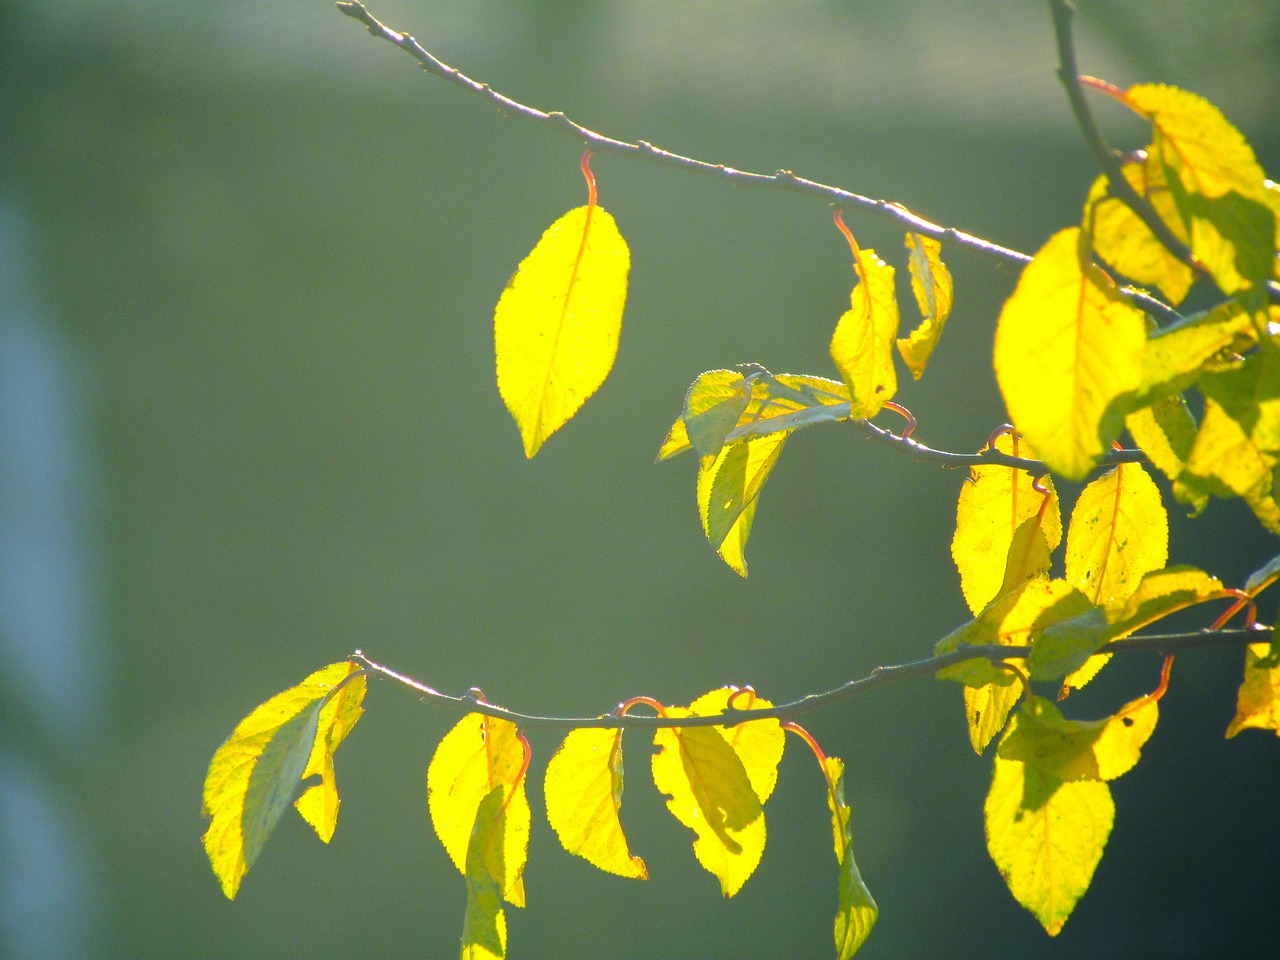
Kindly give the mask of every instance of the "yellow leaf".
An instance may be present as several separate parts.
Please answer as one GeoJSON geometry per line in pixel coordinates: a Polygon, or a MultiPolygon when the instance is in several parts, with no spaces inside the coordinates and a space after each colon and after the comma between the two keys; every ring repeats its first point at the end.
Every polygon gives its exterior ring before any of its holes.
{"type": "Polygon", "coordinates": [[[1136,590],[1143,576],[1164,566],[1168,555],[1168,520],[1158,488],[1140,464],[1118,465],[1086,486],[1077,499],[1067,532],[1066,579],[1074,584],[1093,602],[1099,605],[1126,599],[1136,590]]]}
{"type": "Polygon", "coordinates": [[[551,225],[511,279],[494,311],[498,390],[520,429],[526,455],[531,458],[549,436],[562,426],[603,383],[615,360],[627,288],[630,253],[612,217],[601,206],[589,205],[571,210],[551,225]]]}
{"type": "Polygon", "coordinates": [[[855,268],[860,281],[851,292],[851,308],[839,320],[830,345],[831,355],[851,395],[851,415],[856,419],[870,419],[895,395],[897,384],[892,351],[899,320],[894,284],[894,269],[879,258],[872,249],[855,252],[855,268]]]}
{"type": "MultiPolygon", "coordinates": [[[[1194,279],[1193,271],[1166,248],[1125,202],[1110,195],[1108,178],[1103,174],[1094,183],[1086,200],[1084,222],[1091,235],[1095,252],[1119,273],[1144,286],[1155,285],[1175,306],[1184,299],[1194,279]]],[[[1138,194],[1148,200],[1171,230],[1185,242],[1186,232],[1161,168],[1141,161],[1133,161],[1123,164],[1123,175],[1138,194]]]]}
{"type": "MultiPolygon", "coordinates": [[[[1155,466],[1171,480],[1175,480],[1181,475],[1194,444],[1197,426],[1183,396],[1175,393],[1161,398],[1130,413],[1126,418],[1126,427],[1135,443],[1155,466]]],[[[1189,502],[1197,514],[1207,505],[1208,495],[1192,492],[1189,502]]]]}
{"type": "Polygon", "coordinates": [[[1044,698],[1036,696],[1016,714],[1008,732],[998,747],[997,757],[1022,762],[1059,781],[1114,780],[1131,769],[1139,761],[1141,749],[1153,732],[1158,720],[1158,701],[1144,697],[1127,704],[1113,716],[1095,721],[1078,721],[1065,719],[1056,705],[1044,698]]]}
{"type": "MultiPolygon", "coordinates": [[[[737,754],[761,804],[767,800],[776,785],[778,766],[784,753],[785,733],[777,719],[768,718],[738,724],[732,727],[714,727],[737,754]]],[[[734,687],[722,687],[709,692],[691,703],[689,709],[694,716],[711,716],[725,712],[731,702],[735,709],[764,709],[774,706],[771,702],[757,696],[749,688],[744,690],[734,687]]]]}
{"type": "Polygon", "coordinates": [[[1152,122],[1152,139],[1147,162],[1153,176],[1163,176],[1183,222],[1189,229],[1189,244],[1197,259],[1209,269],[1222,290],[1230,294],[1272,275],[1276,240],[1276,219],[1270,207],[1263,172],[1250,145],[1213,105],[1193,93],[1164,85],[1144,84],[1131,87],[1125,94],[1125,102],[1152,122]]]}
{"type": "Polygon", "coordinates": [[[571,731],[549,762],[545,777],[545,799],[548,819],[565,849],[607,872],[630,878],[648,879],[647,868],[642,858],[630,854],[619,818],[623,787],[622,730],[584,728],[571,731]]]}
{"type": "MultiPolygon", "coordinates": [[[[737,754],[716,729],[704,727],[681,728],[666,728],[655,730],[654,745],[660,748],[652,758],[653,779],[659,791],[668,796],[667,805],[674,817],[697,834],[692,847],[701,865],[718,879],[725,897],[736,895],[758,864],[767,839],[763,811],[748,774],[737,754]]],[[[669,706],[665,715],[673,717],[689,716],[689,711],[669,706]]]]}
{"type": "Polygon", "coordinates": [[[1226,732],[1227,739],[1233,737],[1242,730],[1248,728],[1270,729],[1280,736],[1280,658],[1273,643],[1255,643],[1247,646],[1243,681],[1238,693],[1237,712],[1226,732]]]}
{"type": "Polygon", "coordinates": [[[697,500],[704,531],[709,541],[728,565],[743,577],[748,576],[744,551],[750,532],[757,498],[780,453],[787,434],[778,433],[737,442],[725,447],[714,459],[706,458],[700,462],[697,483],[697,500]]]}
{"type": "Polygon", "coordinates": [[[367,685],[365,676],[358,676],[330,698],[321,709],[318,724],[318,734],[312,754],[302,776],[304,780],[315,775],[321,776],[321,782],[308,787],[295,802],[295,807],[303,818],[312,825],[321,840],[327,844],[334,834],[340,805],[334,763],[334,753],[363,713],[362,705],[367,685]]]}
{"type": "MultiPolygon", "coordinates": [[[[269,699],[241,721],[213,757],[203,787],[203,810],[212,821],[202,839],[212,867],[227,898],[234,899],[242,882],[305,776],[311,774],[317,752],[328,759],[329,778],[322,789],[332,791],[332,822],[336,824],[337,794],[332,775],[332,752],[358,718],[365,680],[363,674],[347,679],[360,670],[357,665],[343,661],[314,672],[301,683],[269,699]],[[325,709],[344,693],[346,706],[335,704],[332,710],[325,709]]],[[[313,821],[314,807],[302,812],[325,840],[323,829],[332,834],[327,812],[313,821]]]]}
{"type": "Polygon", "coordinates": [[[838,960],[847,960],[854,955],[870,933],[878,916],[878,908],[861,875],[853,856],[852,843],[851,812],[845,800],[843,762],[837,757],[825,757],[822,762],[828,785],[828,805],[831,812],[836,856],[840,869],[838,887],[838,911],[835,919],[834,932],[838,960]]]}
{"type": "Polygon", "coordinates": [[[464,716],[438,745],[427,772],[428,808],[437,834],[455,866],[465,875],[467,871],[467,853],[480,804],[495,788],[502,786],[510,792],[499,815],[503,839],[502,858],[507,873],[501,879],[503,896],[513,905],[523,907],[525,902],[522,878],[527,855],[531,815],[525,788],[526,751],[515,723],[474,713],[464,716]]]}
{"type": "Polygon", "coordinates": [[[909,265],[912,288],[923,318],[921,323],[906,339],[897,339],[897,349],[916,380],[922,377],[929,359],[938,342],[950,313],[953,301],[953,285],[951,275],[941,259],[941,243],[910,231],[906,236],[906,245],[910,253],[909,265]]]}
{"type": "Polygon", "coordinates": [[[468,839],[465,873],[467,892],[461,955],[462,960],[501,960],[505,955],[507,932],[504,912],[501,905],[503,881],[508,871],[504,862],[503,811],[508,786],[500,784],[486,794],[477,807],[474,826],[468,839]]]}
{"type": "Polygon", "coordinates": [[[1051,936],[1059,933],[1081,896],[1087,891],[1114,822],[1114,804],[1107,783],[1098,780],[1062,781],[1022,762],[997,757],[994,762],[993,782],[984,806],[988,851],[1015,899],[1035,916],[1051,936]]]}
{"type": "MultiPolygon", "coordinates": [[[[1004,580],[1015,534],[1024,523],[1040,514],[1045,495],[1033,489],[1033,477],[1024,470],[994,465],[971,467],[969,479],[962,485],[957,508],[956,529],[951,549],[961,580],[962,591],[971,610],[976,614],[995,598],[1004,580]]],[[[1051,481],[1044,478],[1049,500],[1040,525],[1048,551],[1056,548],[1061,539],[1062,531],[1059,503],[1051,481]]],[[[1035,459],[1035,455],[1028,445],[1003,434],[995,439],[995,449],[1005,454],[1035,459]]]]}
{"type": "Polygon", "coordinates": [[[1174,612],[1199,603],[1222,597],[1224,589],[1221,581],[1194,567],[1179,565],[1149,572],[1143,576],[1137,588],[1122,605],[1107,607],[1110,623],[1106,637],[1108,641],[1122,638],[1174,612]]]}
{"type": "Polygon", "coordinates": [[[1135,389],[1140,381],[1145,334],[1144,315],[1119,297],[1109,276],[1086,260],[1079,228],[1068,228],[1054,235],[1025,268],[1015,290],[1002,309],[997,328],[994,355],[997,378],[1013,423],[1053,470],[1073,479],[1083,479],[1118,433],[1122,422],[1109,408],[1116,399],[1135,389]]]}

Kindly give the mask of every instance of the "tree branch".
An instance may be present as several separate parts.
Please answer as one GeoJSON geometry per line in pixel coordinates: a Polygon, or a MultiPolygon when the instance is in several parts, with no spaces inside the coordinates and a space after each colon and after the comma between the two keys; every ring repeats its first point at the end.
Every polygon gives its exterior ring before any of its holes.
{"type": "MultiPolygon", "coordinates": [[[[769,719],[788,720],[900,680],[935,675],[940,669],[971,659],[985,659],[995,662],[1026,658],[1031,652],[1030,646],[962,646],[954,651],[920,660],[877,667],[866,676],[845,683],[833,689],[762,709],[740,709],[732,707],[718,715],[671,718],[661,716],[622,714],[619,707],[607,714],[588,717],[529,715],[487,702],[476,689],[463,696],[445,694],[372,660],[358,649],[348,658],[370,672],[389,677],[439,703],[459,709],[510,721],[524,728],[561,728],[651,729],[679,727],[732,726],[752,720],[769,719]]],[[[1243,645],[1271,640],[1271,628],[1257,627],[1131,637],[1105,644],[1098,653],[1117,654],[1151,651],[1169,654],[1200,648],[1243,645]]]]}
{"type": "MultiPolygon", "coordinates": [[[[545,123],[570,133],[594,149],[633,156],[671,165],[686,171],[714,176],[739,185],[781,189],[816,196],[842,208],[855,209],[891,220],[910,231],[987,255],[1007,264],[1022,267],[1032,259],[1028,254],[990,242],[970,233],[931,222],[895,202],[873,199],[844,189],[803,178],[784,168],[770,174],[751,172],[674,153],[642,140],[629,142],[604,135],[582,125],[558,111],[544,111],[516,101],[439,60],[408,34],[391,29],[376,19],[359,0],[339,0],[337,9],[366,26],[371,34],[389,42],[415,58],[425,71],[486,99],[505,115],[545,123]]],[[[1120,288],[1121,295],[1142,310],[1174,323],[1183,317],[1166,304],[1141,290],[1120,288]]]]}

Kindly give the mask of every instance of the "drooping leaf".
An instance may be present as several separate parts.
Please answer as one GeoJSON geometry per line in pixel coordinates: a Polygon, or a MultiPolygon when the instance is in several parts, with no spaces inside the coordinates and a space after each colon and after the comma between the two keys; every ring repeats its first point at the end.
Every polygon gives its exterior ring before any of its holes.
{"type": "Polygon", "coordinates": [[[500,783],[484,796],[476,810],[475,820],[467,845],[465,865],[467,896],[462,939],[461,960],[504,960],[507,940],[507,929],[502,903],[503,879],[506,875],[503,812],[504,803],[509,787],[500,783]]]}
{"type": "Polygon", "coordinates": [[[1066,579],[1074,584],[1097,605],[1127,599],[1137,588],[1143,576],[1164,566],[1168,553],[1168,521],[1158,488],[1140,464],[1123,464],[1112,469],[1086,486],[1077,499],[1067,532],[1066,579]]]}
{"type": "Polygon", "coordinates": [[[787,434],[778,433],[737,442],[725,447],[714,460],[707,458],[700,463],[697,481],[697,500],[704,531],[709,541],[726,563],[742,577],[748,576],[744,552],[751,528],[758,496],[780,454],[787,434]]]}
{"type": "Polygon", "coordinates": [[[1050,777],[1064,781],[1091,780],[1112,780],[1129,771],[1139,760],[1142,747],[1152,734],[1158,720],[1158,700],[1144,697],[1127,704],[1113,716],[1095,721],[1078,721],[1064,718],[1057,706],[1047,699],[1038,696],[1032,698],[1015,715],[1008,732],[997,749],[997,756],[1003,759],[1023,762],[1050,777]]]}
{"type": "Polygon", "coordinates": [[[295,802],[295,807],[303,818],[312,825],[320,839],[328,844],[335,831],[340,804],[334,764],[334,753],[363,713],[362,703],[367,689],[366,677],[360,676],[350,681],[328,699],[322,708],[318,722],[318,733],[312,754],[302,775],[303,779],[319,775],[322,782],[307,787],[295,802]]]}
{"type": "Polygon", "coordinates": [[[623,787],[622,730],[584,728],[571,731],[548,764],[545,777],[545,798],[548,819],[566,850],[585,859],[602,870],[625,877],[648,879],[647,867],[640,857],[631,855],[619,818],[623,787]]]}
{"type": "MultiPolygon", "coordinates": [[[[785,748],[785,733],[778,720],[766,717],[760,720],[741,723],[731,727],[714,727],[738,755],[760,804],[764,803],[772,793],[777,781],[777,771],[785,748]]],[[[735,709],[764,709],[774,706],[771,702],[755,695],[754,691],[730,687],[723,687],[711,691],[695,700],[689,707],[691,714],[699,716],[711,716],[725,712],[731,702],[735,709]]]]}
{"type": "MultiPolygon", "coordinates": [[[[969,479],[962,485],[957,508],[956,530],[950,551],[960,574],[962,591],[971,610],[976,614],[997,596],[1008,572],[1010,552],[1017,531],[1030,519],[1043,517],[1038,524],[1048,550],[1054,550],[1061,540],[1062,530],[1059,504],[1051,480],[1043,478],[1048,497],[1033,488],[1034,479],[1026,470],[994,465],[971,467],[969,479]]],[[[1026,443],[1002,434],[994,442],[995,449],[1009,455],[1035,459],[1035,454],[1026,443]]],[[[1024,545],[1031,543],[1032,531],[1028,528],[1024,545]]]]}
{"type": "Polygon", "coordinates": [[[1118,433],[1123,421],[1111,404],[1140,385],[1146,324],[1142,313],[1120,298],[1110,277],[1088,261],[1079,228],[1068,228],[1054,235],[1024,269],[1014,293],[1004,305],[997,326],[994,355],[997,378],[1013,423],[1052,469],[1072,479],[1083,479],[1118,433]]]}
{"type": "Polygon", "coordinates": [[[1051,937],[1059,933],[1078,901],[1089,886],[1114,822],[1114,804],[1107,783],[1098,779],[1065,782],[1020,761],[1003,759],[996,753],[992,785],[983,808],[988,851],[1015,899],[1036,917],[1051,937]]]}
{"type": "Polygon", "coordinates": [[[509,721],[474,713],[464,716],[442,740],[432,758],[427,775],[428,805],[433,827],[455,866],[465,875],[467,871],[467,853],[481,802],[498,786],[507,790],[500,815],[504,876],[500,877],[503,897],[514,906],[525,906],[523,881],[531,819],[524,778],[527,759],[517,726],[509,721]]]}
{"type": "Polygon", "coordinates": [[[724,446],[725,436],[735,428],[750,402],[753,390],[752,383],[737,371],[710,371],[700,376],[691,387],[686,397],[682,420],[690,444],[700,457],[716,456],[724,446]]]}
{"type": "Polygon", "coordinates": [[[319,787],[325,797],[319,806],[314,799],[298,809],[326,842],[337,820],[337,794],[332,772],[332,752],[358,719],[366,680],[356,664],[344,661],[317,670],[296,686],[272,697],[244,718],[213,756],[204,784],[202,809],[212,821],[202,840],[224,894],[233,900],[246,873],[251,868],[287,806],[298,792],[303,777],[327,770],[329,776],[319,787]]]}
{"type": "Polygon", "coordinates": [[[612,217],[601,207],[591,204],[569,211],[551,225],[508,283],[494,311],[498,390],[520,429],[526,457],[535,455],[545,439],[567,422],[603,383],[615,360],[627,287],[630,253],[612,217]]]}
{"type": "Polygon", "coordinates": [[[840,868],[838,887],[838,909],[835,921],[834,937],[837,948],[837,960],[846,960],[853,956],[871,932],[878,916],[878,908],[860,873],[853,855],[852,843],[851,812],[845,800],[843,762],[837,757],[826,757],[822,762],[828,785],[828,805],[831,812],[836,856],[840,868]]]}
{"type": "MultiPolygon", "coordinates": [[[[694,851],[700,863],[719,880],[724,897],[736,895],[758,864],[766,841],[764,813],[749,776],[738,755],[714,727],[658,728],[653,741],[659,749],[652,758],[653,781],[661,793],[668,795],[667,806],[675,818],[695,832],[694,851]]],[[[689,716],[689,711],[670,706],[665,713],[672,717],[689,716]]]]}
{"type": "Polygon", "coordinates": [[[1248,645],[1245,658],[1244,678],[1238,692],[1237,711],[1226,732],[1227,739],[1233,737],[1242,730],[1249,728],[1268,729],[1280,736],[1280,648],[1273,643],[1258,643],[1248,645]]]}
{"type": "MultiPolygon", "coordinates": [[[[1112,195],[1107,177],[1103,174],[1094,183],[1085,202],[1084,222],[1091,233],[1094,248],[1100,257],[1121,274],[1144,286],[1155,285],[1174,306],[1184,299],[1194,279],[1193,271],[1165,247],[1126,203],[1112,195]]],[[[1145,159],[1125,163],[1122,168],[1125,178],[1138,194],[1150,203],[1173,232],[1185,242],[1187,237],[1174,200],[1165,181],[1162,166],[1146,164],[1145,159]]]]}
{"type": "Polygon", "coordinates": [[[912,288],[923,320],[906,338],[897,340],[897,349],[916,380],[922,377],[929,359],[941,336],[953,304],[953,285],[951,275],[941,259],[941,245],[939,241],[910,231],[904,240],[910,253],[909,265],[912,288]]]}
{"type": "Polygon", "coordinates": [[[898,330],[899,318],[894,285],[894,269],[879,258],[871,248],[855,252],[855,267],[859,280],[851,293],[851,308],[838,321],[830,346],[831,355],[850,393],[852,416],[857,419],[870,419],[896,394],[897,382],[893,358],[894,341],[898,330]]]}

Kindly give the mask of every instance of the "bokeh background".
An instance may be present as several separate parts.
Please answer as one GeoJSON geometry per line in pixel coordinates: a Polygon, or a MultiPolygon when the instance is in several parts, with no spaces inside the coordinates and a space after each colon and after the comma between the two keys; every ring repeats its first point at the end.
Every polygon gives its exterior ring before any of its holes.
{"type": "MultiPolygon", "coordinates": [[[[457,717],[388,682],[373,683],[366,716],[337,757],[344,814],[328,849],[290,813],[232,904],[223,899],[201,850],[200,785],[211,752],[256,703],[356,648],[447,691],[481,685],[491,699],[530,712],[596,713],[641,692],[678,704],[725,682],[751,683],[772,699],[789,699],[927,652],[966,615],[948,552],[959,477],[828,426],[793,437],[760,503],[745,583],[717,560],[698,529],[691,460],[651,464],[688,384],[701,370],[751,360],[778,370],[833,375],[826,344],[853,282],[846,249],[821,202],[745,189],[629,159],[597,156],[601,195],[632,246],[632,282],[616,372],[576,420],[528,463],[493,383],[491,310],[507,278],[550,221],[584,199],[575,141],[511,118],[435,79],[322,1],[2,0],[0,16],[0,955],[7,957],[449,957],[457,948],[465,892],[426,821],[424,773],[434,745],[457,717]]],[[[752,170],[791,168],[1028,251],[1074,218],[1094,172],[1059,91],[1046,4],[997,2],[373,0],[371,10],[475,77],[605,132],[752,170]]],[[[981,811],[990,765],[969,750],[956,688],[923,681],[885,689],[811,717],[809,728],[848,765],[859,862],[883,910],[865,957],[1252,957],[1268,955],[1278,936],[1280,743],[1259,732],[1224,741],[1242,658],[1234,650],[1183,656],[1142,764],[1115,785],[1118,820],[1092,888],[1055,941],[1012,901],[984,851],[981,811]]],[[[836,881],[821,783],[811,758],[793,744],[769,807],[769,845],[755,878],[725,903],[647,778],[646,744],[629,739],[625,825],[655,878],[645,885],[602,875],[563,852],[536,811],[524,911],[508,910],[512,957],[829,957],[836,881]]],[[[1080,2],[1081,68],[1119,84],[1160,79],[1205,93],[1251,138],[1267,170],[1280,172],[1280,18],[1271,0],[1080,2]]],[[[928,377],[901,390],[927,443],[975,450],[1003,416],[988,360],[996,312],[1016,277],[965,251],[950,251],[958,304],[928,377]]],[[[1278,550],[1243,509],[1215,502],[1200,520],[1174,522],[1172,555],[1237,583],[1278,550]]],[[[1131,660],[1079,697],[1077,715],[1099,715],[1155,683],[1157,662],[1131,660]]],[[[903,268],[902,234],[879,221],[850,217],[860,240],[903,268]]],[[[1116,143],[1139,146],[1140,128],[1099,103],[1116,143]]],[[[539,772],[556,738],[534,735],[539,772]]]]}

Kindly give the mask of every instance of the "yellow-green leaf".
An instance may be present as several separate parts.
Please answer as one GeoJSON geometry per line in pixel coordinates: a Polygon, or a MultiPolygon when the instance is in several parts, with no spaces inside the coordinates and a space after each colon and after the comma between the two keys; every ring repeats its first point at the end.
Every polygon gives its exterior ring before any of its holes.
{"type": "Polygon", "coordinates": [[[758,496],[783,447],[787,433],[778,433],[737,442],[725,447],[715,459],[707,458],[700,462],[697,483],[697,500],[704,531],[710,543],[729,566],[744,578],[748,575],[744,552],[751,528],[758,496]]]}
{"type": "Polygon", "coordinates": [[[856,251],[855,266],[859,279],[851,294],[851,308],[839,320],[830,345],[831,355],[850,393],[852,416],[857,419],[870,419],[895,395],[897,384],[893,358],[893,345],[898,330],[899,318],[894,285],[894,269],[879,258],[872,249],[856,251]]]}
{"type": "Polygon", "coordinates": [[[831,812],[836,856],[840,868],[838,886],[838,909],[834,926],[834,935],[837,948],[837,960],[847,960],[854,955],[870,933],[878,916],[878,908],[860,873],[853,855],[852,843],[851,812],[845,800],[843,762],[837,757],[826,757],[822,762],[828,785],[828,805],[831,812]]]}
{"type": "MultiPolygon", "coordinates": [[[[719,880],[724,897],[736,895],[758,864],[766,842],[765,815],[750,778],[737,753],[713,727],[662,728],[655,732],[654,743],[659,749],[651,759],[654,782],[660,792],[668,796],[667,805],[674,817],[697,834],[692,846],[699,862],[719,880]]],[[[673,717],[689,716],[688,710],[667,707],[666,714],[673,717]]]]}
{"type": "Polygon", "coordinates": [[[1253,317],[1236,301],[1229,301],[1210,311],[1190,318],[1149,337],[1144,351],[1142,379],[1138,394],[1142,399],[1180,391],[1194,384],[1203,373],[1222,369],[1235,359],[1235,353],[1241,352],[1257,340],[1253,317]]]}
{"type": "Polygon", "coordinates": [[[1064,782],[1020,761],[1002,759],[998,754],[994,761],[993,782],[984,806],[988,851],[1015,899],[1035,916],[1051,936],[1058,934],[1089,885],[1114,823],[1114,804],[1107,783],[1095,779],[1064,782]]]}
{"type": "MultiPolygon", "coordinates": [[[[1174,306],[1184,299],[1194,279],[1193,271],[1165,247],[1125,202],[1111,195],[1108,178],[1102,174],[1094,183],[1085,202],[1084,220],[1097,254],[1119,273],[1144,286],[1155,285],[1174,306]]],[[[1174,233],[1185,242],[1186,232],[1160,166],[1132,160],[1122,166],[1125,178],[1138,194],[1148,201],[1174,233]]]]}
{"type": "MultiPolygon", "coordinates": [[[[1181,475],[1194,444],[1197,425],[1182,395],[1175,393],[1163,397],[1130,413],[1126,418],[1126,426],[1135,443],[1155,466],[1171,480],[1175,480],[1181,475]]],[[[1197,514],[1207,505],[1208,495],[1192,492],[1189,501],[1197,514]]]]}
{"type": "MultiPolygon", "coordinates": [[[[961,587],[970,609],[976,614],[996,597],[1005,579],[1015,533],[1029,520],[1042,516],[1039,526],[1048,550],[1054,550],[1061,540],[1062,530],[1059,502],[1051,481],[1044,477],[1047,496],[1033,488],[1034,478],[1025,470],[995,465],[982,465],[971,468],[969,479],[962,485],[957,507],[956,529],[951,549],[961,580],[961,587]]],[[[1035,459],[1035,454],[1026,443],[1002,434],[994,442],[994,449],[1009,455],[1035,459]]]]}
{"type": "Polygon", "coordinates": [[[686,397],[682,419],[690,445],[701,457],[716,456],[724,446],[725,436],[736,427],[751,400],[752,384],[738,371],[710,371],[700,376],[691,387],[686,397]]]}
{"type": "Polygon", "coordinates": [[[929,359],[939,340],[951,310],[953,301],[953,285],[951,275],[941,259],[941,243],[931,238],[908,232],[905,242],[910,254],[909,265],[912,289],[922,315],[922,322],[910,334],[908,338],[897,340],[897,349],[916,380],[922,377],[929,359]]]}
{"type": "MultiPolygon", "coordinates": [[[[737,754],[762,805],[772,793],[777,781],[777,769],[784,753],[785,733],[778,720],[767,718],[738,724],[732,727],[714,727],[737,754]]],[[[710,716],[725,712],[731,701],[735,710],[764,709],[774,706],[771,702],[755,695],[753,690],[734,687],[723,687],[711,691],[695,700],[689,707],[691,714],[699,716],[710,716]]]]}
{"type": "Polygon", "coordinates": [[[548,819],[565,849],[607,872],[630,878],[648,879],[647,868],[642,858],[631,855],[619,818],[623,787],[622,730],[584,728],[571,731],[548,764],[545,777],[545,799],[548,819]]]}
{"type": "Polygon", "coordinates": [[[589,205],[571,210],[551,225],[508,283],[495,310],[495,337],[498,390],[520,429],[526,456],[532,457],[550,435],[566,423],[604,382],[615,360],[627,288],[630,253],[612,217],[601,206],[589,205]]]}
{"type": "Polygon", "coordinates": [[[484,796],[476,810],[475,821],[468,840],[465,864],[467,895],[461,954],[462,960],[501,960],[505,955],[507,931],[502,902],[503,879],[507,873],[504,857],[504,842],[503,808],[508,786],[500,783],[484,796]]]}
{"type": "Polygon", "coordinates": [[[1222,597],[1225,589],[1220,581],[1195,567],[1180,565],[1149,572],[1143,576],[1137,588],[1122,605],[1108,607],[1110,624],[1107,634],[1108,641],[1122,638],[1170,614],[1193,605],[1222,597]]]}
{"type": "MultiPolygon", "coordinates": [[[[327,844],[334,834],[340,805],[334,762],[334,753],[363,713],[362,705],[367,686],[365,676],[357,676],[329,698],[322,708],[318,722],[318,733],[313,751],[303,775],[303,779],[319,775],[322,782],[308,786],[294,804],[299,813],[315,830],[321,840],[327,844]]],[[[352,671],[358,668],[351,664],[352,671]]]]}
{"type": "Polygon", "coordinates": [[[503,840],[502,859],[507,873],[501,879],[504,899],[516,906],[524,907],[523,870],[526,862],[531,816],[523,776],[526,765],[525,748],[515,723],[474,713],[464,716],[438,745],[427,772],[428,807],[435,831],[456,867],[465,875],[467,871],[467,853],[481,802],[498,786],[511,792],[504,802],[500,819],[503,840]]]}
{"type": "Polygon", "coordinates": [[[1141,749],[1153,732],[1158,720],[1158,700],[1144,697],[1129,703],[1114,715],[1097,721],[1078,721],[1064,718],[1057,706],[1044,697],[1032,697],[1015,716],[997,751],[997,756],[1003,759],[1023,762],[1049,776],[1063,781],[1092,780],[1112,780],[1129,771],[1139,761],[1141,749]]]}
{"type": "Polygon", "coordinates": [[[326,841],[337,815],[336,785],[332,778],[332,752],[358,718],[365,681],[357,666],[344,660],[314,672],[301,683],[269,699],[241,721],[213,757],[203,787],[203,810],[212,821],[202,839],[212,867],[227,898],[235,898],[242,880],[299,788],[303,776],[324,771],[327,758],[329,779],[320,786],[332,799],[332,822],[310,803],[299,809],[326,841]],[[345,706],[333,700],[344,693],[345,706]]]}
{"type": "Polygon", "coordinates": [[[1280,555],[1277,555],[1257,570],[1250,574],[1246,581],[1245,590],[1250,596],[1255,597],[1278,579],[1280,579],[1280,555]]]}
{"type": "Polygon", "coordinates": [[[1144,315],[1118,296],[1114,283],[1102,270],[1089,263],[1079,228],[1068,228],[1054,235],[1025,268],[1013,294],[1004,305],[997,326],[994,357],[997,378],[1013,423],[1052,469],[1072,479],[1083,479],[1119,432],[1123,419],[1111,408],[1113,402],[1139,385],[1145,337],[1144,315]]]}
{"type": "Polygon", "coordinates": [[[1255,643],[1247,646],[1243,681],[1238,693],[1237,712],[1226,731],[1226,737],[1231,738],[1245,728],[1269,729],[1280,736],[1280,649],[1272,643],[1255,643]]]}

